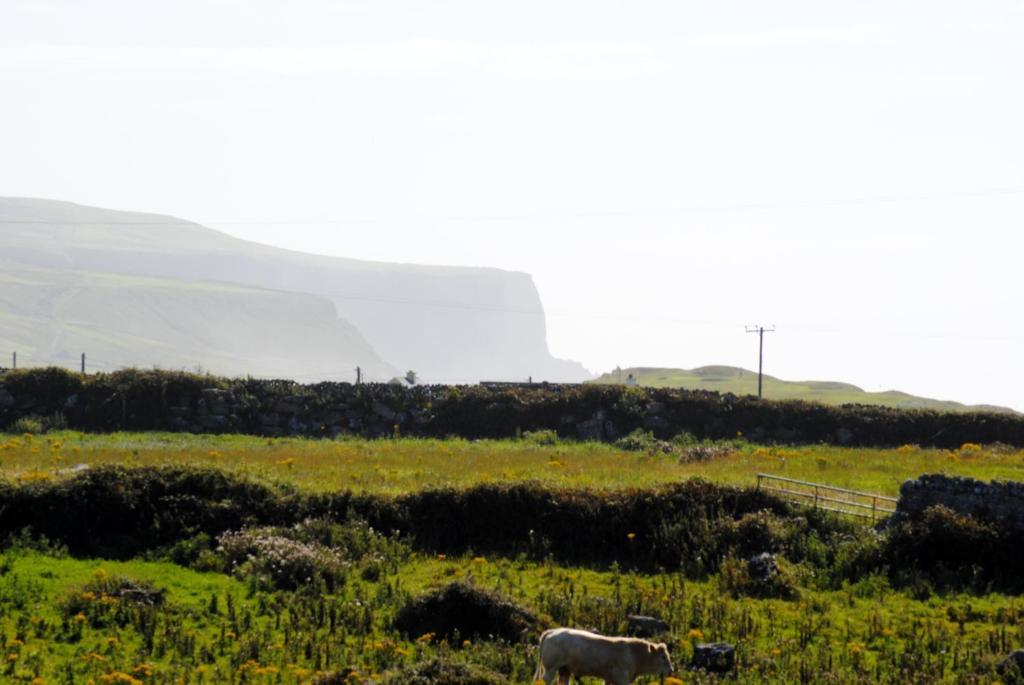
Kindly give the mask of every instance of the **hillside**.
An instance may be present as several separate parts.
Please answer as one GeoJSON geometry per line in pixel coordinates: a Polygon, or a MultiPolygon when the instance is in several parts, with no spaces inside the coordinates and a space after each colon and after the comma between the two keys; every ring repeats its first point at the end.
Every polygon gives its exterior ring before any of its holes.
{"type": "MultiPolygon", "coordinates": [[[[909,409],[931,409],[943,411],[990,411],[1015,413],[1012,409],[987,405],[966,405],[956,402],[924,398],[897,391],[869,392],[849,383],[825,381],[786,381],[766,374],[763,378],[763,394],[765,398],[779,400],[796,399],[820,402],[833,405],[852,404],[864,404],[909,409]]],[[[603,374],[592,382],[603,384],[622,383],[631,374],[637,378],[640,386],[662,388],[679,388],[697,390],[709,390],[740,395],[757,395],[758,372],[730,366],[706,366],[690,370],[665,368],[630,368],[603,374]]]]}
{"type": "MultiPolygon", "coordinates": [[[[590,376],[579,364],[553,358],[547,349],[545,321],[539,295],[529,274],[481,268],[462,268],[380,263],[303,254],[243,241],[194,223],[167,216],[109,210],[56,201],[24,198],[0,198],[0,253],[9,263],[53,270],[72,270],[197,282],[225,282],[253,288],[305,293],[328,300],[342,319],[354,326],[383,360],[401,370],[414,369],[424,380],[466,382],[487,379],[583,380],[590,376]]],[[[111,292],[111,306],[117,307],[122,293],[111,292]]],[[[347,350],[338,350],[339,357],[358,356],[347,350]]],[[[260,368],[249,371],[265,376],[260,368]]],[[[299,336],[316,334],[312,329],[299,336]]]]}
{"type": "Polygon", "coordinates": [[[386,378],[397,371],[381,360],[354,327],[338,318],[329,301],[309,295],[257,289],[220,283],[186,282],[119,275],[22,267],[0,261],[0,349],[7,355],[15,349],[23,366],[47,363],[76,367],[81,353],[85,351],[89,370],[111,370],[126,366],[202,369],[218,373],[320,379],[353,380],[355,365],[363,366],[369,377],[386,378]]]}

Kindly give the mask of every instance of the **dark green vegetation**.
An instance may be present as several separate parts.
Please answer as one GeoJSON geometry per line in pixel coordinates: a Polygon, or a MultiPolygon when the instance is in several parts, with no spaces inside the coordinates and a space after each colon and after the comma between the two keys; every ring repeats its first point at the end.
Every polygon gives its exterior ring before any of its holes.
{"type": "Polygon", "coordinates": [[[1024,415],[903,410],[861,405],[834,407],[802,401],[769,401],[712,392],[663,389],[630,389],[608,385],[488,387],[478,386],[417,386],[329,383],[302,385],[291,382],[222,378],[181,373],[132,370],[84,377],[55,369],[11,372],[0,375],[0,426],[9,426],[24,418],[90,431],[137,430],[187,430],[268,435],[295,434],[315,436],[345,435],[510,438],[528,431],[555,431],[560,435],[594,440],[618,438],[644,427],[663,439],[685,432],[702,439],[729,439],[741,435],[754,442],[825,443],[855,446],[897,446],[905,444],[957,448],[966,443],[1024,445],[1024,415]]]}
{"type": "MultiPolygon", "coordinates": [[[[869,392],[853,384],[830,381],[785,381],[769,375],[763,375],[763,397],[775,400],[798,400],[819,402],[832,405],[854,404],[877,405],[902,409],[925,409],[937,411],[979,411],[1013,413],[1012,409],[987,405],[970,406],[955,402],[920,397],[899,391],[869,392]]],[[[641,387],[670,388],[711,391],[741,395],[756,395],[758,391],[758,372],[736,367],[715,365],[692,369],[656,368],[634,368],[620,369],[604,374],[592,382],[602,384],[622,384],[627,377],[633,376],[641,387]]]]}

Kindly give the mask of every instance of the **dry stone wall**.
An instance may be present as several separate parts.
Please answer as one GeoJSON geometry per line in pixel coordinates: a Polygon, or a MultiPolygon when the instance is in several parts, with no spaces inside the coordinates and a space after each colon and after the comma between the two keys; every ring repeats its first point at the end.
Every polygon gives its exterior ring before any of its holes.
{"type": "Polygon", "coordinates": [[[963,515],[994,524],[1003,534],[1024,533],[1024,483],[1001,481],[987,483],[975,479],[934,474],[930,474],[905,482],[901,488],[897,514],[897,520],[905,518],[917,519],[930,507],[943,506],[963,515]]]}
{"type": "Polygon", "coordinates": [[[382,384],[327,383],[303,385],[288,381],[222,378],[174,372],[132,370],[86,377],[56,369],[0,373],[0,431],[25,417],[87,431],[160,430],[191,432],[230,432],[272,436],[412,436],[482,438],[510,438],[527,431],[551,430],[566,438],[612,441],[638,429],[649,430],[663,440],[685,431],[699,438],[722,439],[742,438],[761,443],[825,443],[854,446],[896,446],[907,444],[956,448],[967,442],[1024,445],[1024,417],[1018,415],[898,410],[857,404],[838,407],[798,401],[775,401],[703,391],[629,388],[606,385],[409,386],[382,384]]]}

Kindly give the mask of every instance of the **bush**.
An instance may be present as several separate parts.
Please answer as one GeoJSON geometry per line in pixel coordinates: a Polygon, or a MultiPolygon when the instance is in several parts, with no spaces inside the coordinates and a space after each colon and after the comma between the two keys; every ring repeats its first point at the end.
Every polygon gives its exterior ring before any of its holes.
{"type": "MultiPolygon", "coordinates": [[[[944,506],[938,505],[927,508],[918,519],[898,523],[888,536],[885,548],[886,559],[896,572],[898,580],[905,582],[918,579],[923,576],[940,586],[979,585],[1008,570],[1005,563],[998,563],[1012,545],[1000,539],[999,531],[990,524],[956,512],[944,506]]],[[[1008,556],[1016,559],[1018,549],[1008,556]]],[[[1022,566],[1019,560],[1015,566],[1022,566]]]]}
{"type": "Polygon", "coordinates": [[[253,579],[262,587],[283,590],[297,590],[301,588],[318,588],[322,583],[330,593],[343,584],[351,563],[337,550],[315,543],[304,543],[275,533],[273,529],[249,529],[222,535],[218,539],[218,552],[224,556],[228,569],[239,576],[253,579]]]}
{"type": "Polygon", "coordinates": [[[527,431],[522,434],[522,440],[541,446],[553,446],[559,444],[559,438],[556,430],[537,430],[535,431],[527,431]]]}
{"type": "Polygon", "coordinates": [[[253,579],[261,586],[285,590],[304,588],[316,589],[322,585],[331,592],[343,584],[350,568],[363,563],[363,577],[379,578],[385,563],[395,565],[406,558],[410,551],[409,546],[397,539],[389,539],[377,533],[363,521],[351,520],[341,524],[323,519],[307,519],[290,527],[273,527],[251,528],[224,534],[218,538],[217,553],[223,558],[223,567],[240,576],[253,579]]]}
{"type": "Polygon", "coordinates": [[[395,618],[396,629],[414,640],[428,634],[433,634],[436,638],[448,640],[457,645],[464,639],[500,639],[509,642],[519,642],[536,637],[541,624],[533,614],[497,593],[480,589],[463,582],[456,582],[438,590],[413,599],[400,609],[395,618]]]}
{"type": "Polygon", "coordinates": [[[66,620],[74,622],[86,622],[95,627],[113,623],[123,626],[131,622],[133,614],[162,606],[165,600],[166,590],[157,588],[150,581],[140,580],[125,576],[109,576],[100,569],[92,580],[70,593],[61,603],[59,607],[62,615],[66,620]]]}
{"type": "Polygon", "coordinates": [[[385,681],[385,685],[507,685],[508,681],[505,677],[476,665],[456,663],[439,659],[433,659],[403,668],[385,681]]]}
{"type": "Polygon", "coordinates": [[[19,418],[9,425],[6,432],[13,434],[33,434],[38,435],[46,432],[47,430],[43,420],[39,417],[30,415],[19,418]]]}
{"type": "Polygon", "coordinates": [[[796,572],[794,567],[783,560],[768,554],[763,554],[744,560],[729,556],[723,561],[720,574],[720,582],[723,590],[734,597],[749,597],[763,599],[796,599],[799,595],[796,580],[796,572]]]}
{"type": "Polygon", "coordinates": [[[615,441],[615,446],[626,451],[643,451],[651,454],[662,453],[670,453],[674,450],[671,443],[657,439],[653,432],[641,429],[637,429],[628,435],[615,441]]]}

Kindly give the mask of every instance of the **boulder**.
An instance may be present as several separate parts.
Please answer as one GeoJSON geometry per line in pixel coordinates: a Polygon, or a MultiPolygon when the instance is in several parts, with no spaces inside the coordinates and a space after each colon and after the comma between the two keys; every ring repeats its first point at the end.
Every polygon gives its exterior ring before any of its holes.
{"type": "Polygon", "coordinates": [[[1024,675],[1024,648],[1013,652],[1007,657],[999,663],[997,670],[1001,676],[1006,677],[1012,674],[1019,677],[1024,675]]]}
{"type": "Polygon", "coordinates": [[[647,405],[647,414],[650,416],[659,416],[665,413],[666,407],[664,403],[656,401],[654,401],[647,405]]]}
{"type": "Polygon", "coordinates": [[[663,432],[668,430],[670,424],[667,420],[660,416],[648,416],[644,418],[643,423],[644,428],[656,432],[663,432]]]}
{"type": "Polygon", "coordinates": [[[638,615],[629,615],[627,618],[627,631],[629,635],[642,638],[651,638],[669,631],[670,627],[668,623],[658,618],[638,615]]]}
{"type": "Polygon", "coordinates": [[[15,398],[5,389],[0,389],[0,409],[9,408],[15,404],[15,398]]]}
{"type": "Polygon", "coordinates": [[[576,429],[577,435],[580,440],[589,441],[598,441],[602,439],[603,435],[603,423],[595,420],[589,420],[577,424],[576,429]]]}
{"type": "Polygon", "coordinates": [[[703,670],[709,673],[724,674],[733,671],[735,667],[735,645],[727,643],[713,643],[711,644],[698,644],[694,650],[693,660],[690,667],[696,670],[703,670]]]}
{"type": "Polygon", "coordinates": [[[378,416],[387,421],[393,421],[395,418],[397,413],[391,408],[379,401],[375,401],[372,405],[373,412],[378,416]]]}
{"type": "Polygon", "coordinates": [[[750,557],[747,561],[747,571],[752,581],[759,582],[769,582],[775,579],[780,573],[780,569],[775,555],[766,552],[750,557]]]}

